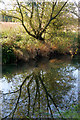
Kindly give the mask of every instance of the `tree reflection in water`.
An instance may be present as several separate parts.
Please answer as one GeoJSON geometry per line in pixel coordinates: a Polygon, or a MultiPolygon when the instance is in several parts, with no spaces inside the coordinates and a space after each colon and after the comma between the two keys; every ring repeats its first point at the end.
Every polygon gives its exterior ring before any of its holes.
{"type": "MultiPolygon", "coordinates": [[[[57,114],[60,118],[64,117],[61,115],[61,109],[64,107],[62,102],[63,98],[63,96],[65,96],[72,87],[73,85],[71,84],[74,79],[75,81],[75,78],[71,75],[73,69],[69,69],[71,68],[64,67],[64,69],[59,68],[57,69],[52,68],[47,72],[43,72],[41,69],[40,71],[36,70],[28,75],[27,76],[18,88],[18,89],[12,92],[11,91],[8,93],[3,94],[3,117],[4,119],[10,117],[12,118],[20,116],[18,117],[22,118],[26,117],[39,118],[54,118],[57,114]]],[[[70,102],[70,99],[68,98],[69,99],[68,102],[70,102]]],[[[67,105],[66,106],[67,108],[67,105]]]]}

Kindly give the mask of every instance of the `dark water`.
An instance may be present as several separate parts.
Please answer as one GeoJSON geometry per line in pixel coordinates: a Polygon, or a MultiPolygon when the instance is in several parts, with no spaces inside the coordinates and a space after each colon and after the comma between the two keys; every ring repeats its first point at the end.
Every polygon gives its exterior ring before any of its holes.
{"type": "Polygon", "coordinates": [[[26,64],[15,65],[11,65],[3,66],[3,73],[2,78],[0,81],[0,86],[3,86],[0,89],[3,93],[2,100],[2,116],[3,118],[7,116],[10,117],[19,117],[23,118],[24,117],[41,118],[49,118],[53,117],[55,118],[65,111],[70,109],[73,105],[77,105],[78,103],[78,91],[79,91],[78,87],[79,73],[78,75],[79,69],[79,62],[77,58],[72,59],[68,56],[64,56],[59,58],[50,60],[46,59],[44,59],[36,63],[35,61],[31,61],[30,63],[26,64]],[[26,76],[28,76],[28,77],[25,81],[26,76]],[[5,94],[8,93],[10,94],[5,94]]]}

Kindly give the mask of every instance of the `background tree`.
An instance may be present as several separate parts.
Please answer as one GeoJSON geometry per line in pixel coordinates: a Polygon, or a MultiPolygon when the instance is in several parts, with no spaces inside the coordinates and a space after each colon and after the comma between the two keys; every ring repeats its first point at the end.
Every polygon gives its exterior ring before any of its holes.
{"type": "Polygon", "coordinates": [[[79,18],[80,17],[79,12],[80,5],[78,1],[78,3],[74,2],[72,3],[71,3],[68,5],[69,9],[69,13],[71,13],[77,17],[79,18]]]}
{"type": "Polygon", "coordinates": [[[78,53],[80,53],[80,2],[77,3],[75,2],[73,3],[71,3],[69,7],[70,9],[70,13],[71,13],[77,17],[78,19],[77,23],[78,27],[78,53]]]}

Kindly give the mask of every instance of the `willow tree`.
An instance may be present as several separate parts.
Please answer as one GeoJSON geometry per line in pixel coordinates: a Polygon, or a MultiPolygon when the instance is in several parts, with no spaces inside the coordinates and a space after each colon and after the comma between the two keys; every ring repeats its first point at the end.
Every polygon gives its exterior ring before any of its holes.
{"type": "Polygon", "coordinates": [[[59,16],[62,11],[63,13],[63,8],[64,8],[68,1],[68,0],[65,2],[61,2],[57,0],[53,0],[53,2],[28,2],[25,0],[23,1],[25,2],[17,0],[15,1],[14,2],[13,8],[12,8],[9,10],[2,10],[2,14],[7,16],[12,17],[19,20],[22,24],[22,25],[27,33],[31,36],[37,39],[37,40],[44,41],[45,41],[44,34],[47,29],[53,20],[54,20],[59,16]],[[59,6],[59,2],[61,5],[62,6],[59,6]]]}

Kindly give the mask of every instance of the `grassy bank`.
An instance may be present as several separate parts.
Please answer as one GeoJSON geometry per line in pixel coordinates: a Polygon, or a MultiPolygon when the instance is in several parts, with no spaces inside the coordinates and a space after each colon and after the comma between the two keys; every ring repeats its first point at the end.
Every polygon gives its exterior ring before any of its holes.
{"type": "Polygon", "coordinates": [[[77,53],[78,38],[77,31],[75,33],[74,29],[68,29],[68,27],[66,31],[65,29],[56,30],[50,35],[46,34],[45,39],[45,43],[43,43],[39,41],[38,40],[33,38],[28,35],[20,24],[21,23],[13,23],[7,22],[2,23],[1,21],[0,26],[0,41],[2,45],[3,64],[12,63],[20,61],[29,61],[29,59],[35,59],[35,60],[40,57],[47,57],[51,58],[51,56],[55,56],[63,54],[64,55],[70,54],[72,56],[77,53]]]}

